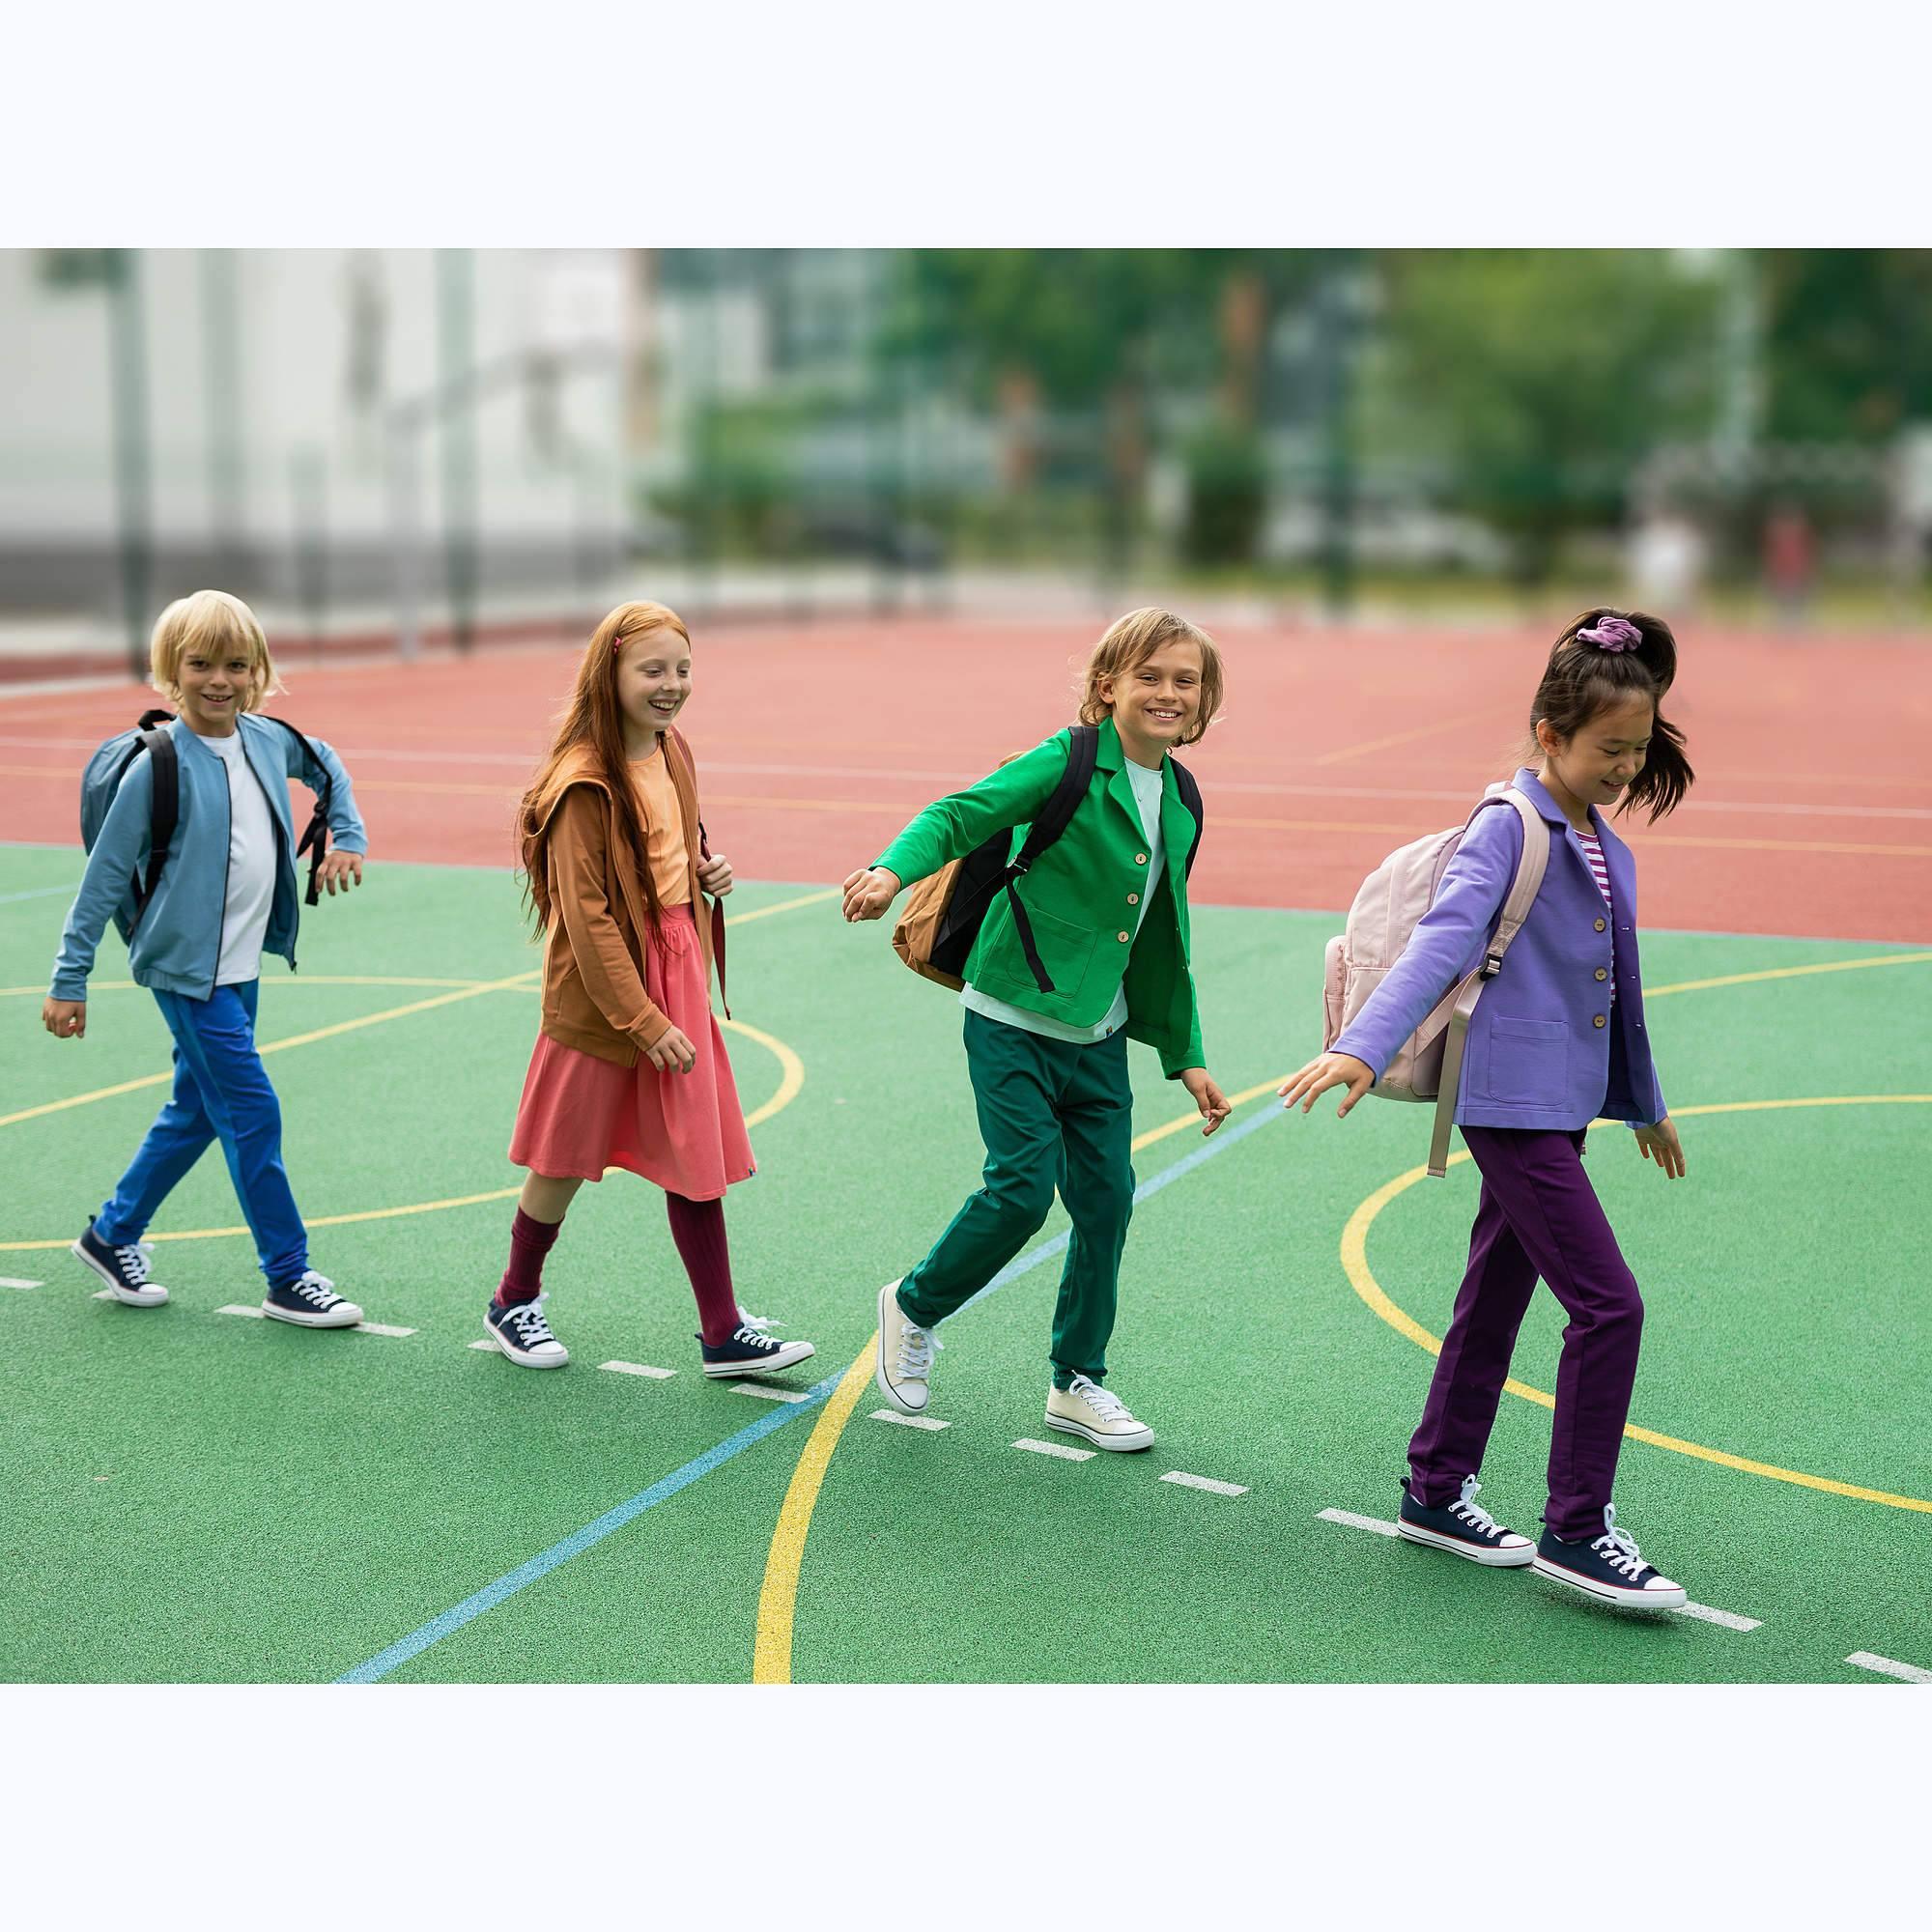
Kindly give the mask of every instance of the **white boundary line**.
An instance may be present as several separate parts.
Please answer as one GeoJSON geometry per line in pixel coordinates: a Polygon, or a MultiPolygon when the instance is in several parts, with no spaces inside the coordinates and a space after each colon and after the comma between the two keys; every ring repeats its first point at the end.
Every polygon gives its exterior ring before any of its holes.
{"type": "Polygon", "coordinates": [[[797,1392],[761,1386],[748,1381],[739,1380],[728,1384],[733,1392],[771,1401],[791,1404],[804,1403],[811,1399],[809,1391],[797,1392]]]}
{"type": "Polygon", "coordinates": [[[261,1307],[238,1305],[224,1305],[213,1311],[218,1314],[255,1319],[266,1319],[261,1307]]]}
{"type": "Polygon", "coordinates": [[[610,1371],[655,1379],[666,1379],[675,1376],[675,1371],[648,1365],[637,1364],[612,1359],[599,1365],[600,1370],[610,1371]]]}
{"type": "Polygon", "coordinates": [[[469,1342],[467,1346],[469,1350],[494,1352],[497,1352],[497,1345],[487,1338],[469,1342]]]}
{"type": "Polygon", "coordinates": [[[1097,1452],[1039,1441],[1030,1438],[1018,1438],[1011,1443],[1014,1448],[1072,1462],[1091,1460],[1097,1452]]]}
{"type": "Polygon", "coordinates": [[[1846,1657],[1845,1662],[1859,1668],[1916,1684],[1932,1684],[1932,1670],[1888,1659],[1867,1652],[1859,1652],[1846,1657]]]}
{"type": "Polygon", "coordinates": [[[1395,1538],[1399,1533],[1394,1523],[1332,1508],[1319,1511],[1319,1519],[1395,1538]]]}
{"type": "Polygon", "coordinates": [[[951,1426],[947,1421],[923,1415],[909,1415],[888,1408],[870,1411],[869,1418],[910,1428],[928,1431],[939,1431],[951,1426]]]}
{"type": "Polygon", "coordinates": [[[371,1322],[366,1321],[357,1324],[359,1331],[396,1338],[406,1338],[418,1332],[415,1328],[371,1322]]]}
{"type": "Polygon", "coordinates": [[[45,1285],[43,1281],[30,1279],[0,1276],[0,1288],[25,1291],[36,1289],[45,1285]]]}
{"type": "Polygon", "coordinates": [[[1249,1492],[1246,1487],[1176,1470],[1167,1472],[1160,1477],[1160,1481],[1230,1497],[1238,1496],[1249,1492]]]}

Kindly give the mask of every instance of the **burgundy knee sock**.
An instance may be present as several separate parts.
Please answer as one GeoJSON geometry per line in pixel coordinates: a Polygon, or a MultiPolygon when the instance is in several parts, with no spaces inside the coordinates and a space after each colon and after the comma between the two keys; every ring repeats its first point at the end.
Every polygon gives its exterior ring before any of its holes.
{"type": "Polygon", "coordinates": [[[714,1346],[728,1340],[739,1324],[739,1312],[732,1284],[723,1200],[696,1202],[668,1191],[666,1198],[672,1236],[688,1274],[697,1305],[703,1341],[714,1346]]]}
{"type": "Polygon", "coordinates": [[[533,1300],[541,1293],[541,1276],[545,1258],[560,1234],[561,1223],[543,1223],[531,1217],[519,1207],[512,1224],[509,1262],[495,1298],[499,1307],[533,1300]]]}

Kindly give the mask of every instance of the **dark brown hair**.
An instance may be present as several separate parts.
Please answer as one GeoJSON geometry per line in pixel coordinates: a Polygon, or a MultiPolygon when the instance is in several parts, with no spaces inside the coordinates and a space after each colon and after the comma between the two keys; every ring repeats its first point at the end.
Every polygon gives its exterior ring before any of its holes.
{"type": "Polygon", "coordinates": [[[547,866],[548,836],[539,817],[540,805],[565,756],[580,744],[590,747],[595,767],[610,790],[618,819],[631,847],[652,934],[658,932],[662,909],[625,750],[622,714],[616,693],[618,667],[625,642],[661,628],[668,629],[690,645],[689,632],[681,617],[661,604],[638,600],[615,608],[596,627],[581,661],[571,697],[559,721],[554,743],[520,807],[518,816],[519,855],[537,933],[546,931],[554,911],[547,866]]]}
{"type": "Polygon", "coordinates": [[[1537,724],[1546,720],[1562,738],[1570,739],[1602,711],[1625,697],[1644,696],[1658,709],[1643,769],[1628,787],[1616,810],[1617,816],[1636,805],[1649,805],[1652,823],[1678,806],[1695,777],[1686,755],[1684,732],[1662,716],[1661,705],[1676,675],[1677,650],[1673,633],[1663,620],[1646,612],[1595,606],[1573,619],[1556,639],[1531,705],[1529,723],[1533,740],[1537,724]],[[1617,652],[1577,638],[1609,617],[1621,618],[1640,632],[1640,639],[1631,647],[1617,652]]]}

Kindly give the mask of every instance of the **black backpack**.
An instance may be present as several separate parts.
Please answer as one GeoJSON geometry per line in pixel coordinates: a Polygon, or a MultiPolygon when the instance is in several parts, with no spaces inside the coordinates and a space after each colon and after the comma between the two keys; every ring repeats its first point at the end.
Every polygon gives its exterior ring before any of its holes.
{"type": "MultiPolygon", "coordinates": [[[[1003,829],[915,890],[894,935],[895,947],[913,970],[955,989],[963,984],[963,970],[995,895],[1004,889],[1012,907],[1015,927],[1030,972],[1043,995],[1057,990],[1038,953],[1032,924],[1015,884],[1063,834],[1089,789],[1095,767],[1098,726],[1079,724],[1071,727],[1067,767],[1031,826],[1018,854],[1009,862],[1010,832],[1003,829]],[[934,898],[941,899],[936,923],[931,923],[934,898]],[[929,928],[929,945],[920,944],[929,928]]],[[[1185,767],[1171,759],[1180,797],[1197,828],[1184,866],[1184,876],[1190,876],[1206,824],[1199,786],[1185,767]]]]}
{"type": "MultiPolygon", "coordinates": [[[[110,736],[91,754],[82,779],[81,826],[84,849],[92,849],[119,785],[142,751],[150,753],[153,768],[149,863],[145,882],[138,872],[130,876],[128,893],[113,917],[124,940],[128,940],[156,889],[180,817],[179,755],[172,734],[163,728],[176,715],[156,707],[142,714],[135,728],[110,736]]],[[[319,901],[318,868],[327,851],[328,814],[332,799],[332,781],[311,743],[288,721],[270,719],[303,745],[316,767],[324,772],[323,785],[296,851],[311,855],[304,903],[313,907],[319,901]]]]}

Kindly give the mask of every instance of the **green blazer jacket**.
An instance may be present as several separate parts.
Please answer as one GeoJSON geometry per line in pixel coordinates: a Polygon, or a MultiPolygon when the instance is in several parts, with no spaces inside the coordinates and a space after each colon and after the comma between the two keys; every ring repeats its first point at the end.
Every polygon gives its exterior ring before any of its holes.
{"type": "MultiPolygon", "coordinates": [[[[965,969],[966,981],[989,996],[1073,1026],[1098,1025],[1124,980],[1128,1037],[1156,1048],[1168,1078],[1204,1061],[1190,960],[1185,862],[1196,832],[1168,760],[1163,761],[1160,817],[1165,861],[1159,878],[1149,878],[1149,853],[1116,725],[1110,718],[1100,723],[1094,778],[1063,836],[1017,884],[1056,993],[1042,995],[1028,969],[1005,892],[993,897],[965,969]],[[1142,895],[1154,895],[1136,937],[1142,895]]],[[[962,857],[993,834],[1010,829],[1013,854],[1067,765],[1071,732],[1064,729],[970,787],[935,801],[917,816],[874,862],[909,885],[962,857]]]]}

